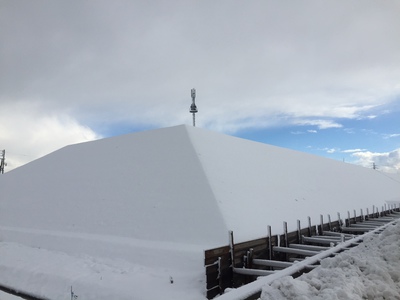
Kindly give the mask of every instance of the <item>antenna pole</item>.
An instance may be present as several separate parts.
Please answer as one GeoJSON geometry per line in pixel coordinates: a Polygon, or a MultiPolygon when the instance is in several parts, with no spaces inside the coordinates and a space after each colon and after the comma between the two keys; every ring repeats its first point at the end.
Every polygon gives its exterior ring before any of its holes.
{"type": "Polygon", "coordinates": [[[3,150],[1,151],[0,162],[0,173],[3,174],[4,174],[5,158],[5,150],[3,150]]]}
{"type": "Polygon", "coordinates": [[[195,127],[195,113],[199,112],[198,111],[195,103],[196,91],[194,88],[192,89],[191,89],[192,105],[191,103],[190,109],[190,113],[192,113],[193,117],[193,127],[195,127]]]}

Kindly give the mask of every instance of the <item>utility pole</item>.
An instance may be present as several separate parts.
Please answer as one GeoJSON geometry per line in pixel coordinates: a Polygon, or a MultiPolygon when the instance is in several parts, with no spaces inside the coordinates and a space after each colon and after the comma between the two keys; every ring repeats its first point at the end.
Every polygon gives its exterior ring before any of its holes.
{"type": "Polygon", "coordinates": [[[196,91],[194,88],[192,89],[191,89],[192,105],[191,103],[190,109],[190,113],[192,113],[193,117],[193,127],[195,127],[195,113],[199,112],[198,111],[195,103],[196,91]]]}
{"type": "Polygon", "coordinates": [[[4,174],[5,158],[5,150],[3,150],[1,151],[0,162],[0,173],[3,174],[4,174]]]}
{"type": "Polygon", "coordinates": [[[373,169],[376,170],[378,169],[377,164],[376,166],[375,162],[373,162],[373,169]]]}

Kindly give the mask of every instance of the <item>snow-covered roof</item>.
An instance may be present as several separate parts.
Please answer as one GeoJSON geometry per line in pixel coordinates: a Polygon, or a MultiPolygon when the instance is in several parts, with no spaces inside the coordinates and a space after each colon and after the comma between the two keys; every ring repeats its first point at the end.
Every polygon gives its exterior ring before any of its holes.
{"type": "Polygon", "coordinates": [[[289,231],[295,228],[297,219],[305,223],[307,216],[318,222],[320,214],[331,214],[334,220],[337,213],[382,206],[387,201],[399,200],[399,181],[378,171],[304,153],[246,140],[184,125],[136,133],[68,146],[1,176],[0,181],[0,233],[5,241],[69,253],[84,253],[91,256],[112,257],[163,269],[186,267],[196,269],[193,274],[202,269],[202,250],[227,244],[229,230],[234,230],[236,242],[265,236],[267,224],[280,233],[283,221],[289,221],[289,231]],[[180,257],[181,265],[171,258],[172,254],[180,257]]]}
{"type": "Polygon", "coordinates": [[[147,240],[217,245],[226,242],[228,230],[234,230],[239,240],[263,236],[267,225],[280,226],[283,220],[292,221],[305,219],[310,213],[317,220],[320,214],[332,213],[335,218],[337,212],[382,205],[388,200],[399,199],[399,183],[373,170],[304,153],[237,138],[185,125],[131,134],[68,146],[9,173],[0,182],[3,197],[0,222],[10,226],[25,226],[30,228],[47,229],[131,237],[147,240]],[[21,221],[28,210],[30,217],[21,221]],[[319,215],[313,215],[316,206],[319,215]]]}

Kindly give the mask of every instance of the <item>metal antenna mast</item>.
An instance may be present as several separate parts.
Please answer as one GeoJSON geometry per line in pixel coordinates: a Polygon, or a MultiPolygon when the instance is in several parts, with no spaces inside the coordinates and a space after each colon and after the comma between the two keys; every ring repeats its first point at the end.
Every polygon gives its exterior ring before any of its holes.
{"type": "Polygon", "coordinates": [[[1,150],[0,161],[0,173],[3,174],[4,174],[4,166],[6,165],[5,162],[5,150],[1,150]]]}
{"type": "Polygon", "coordinates": [[[191,89],[192,105],[191,103],[190,109],[190,113],[192,113],[193,117],[193,125],[195,128],[195,113],[199,112],[198,111],[195,103],[196,91],[194,88],[192,89],[191,89]]]}

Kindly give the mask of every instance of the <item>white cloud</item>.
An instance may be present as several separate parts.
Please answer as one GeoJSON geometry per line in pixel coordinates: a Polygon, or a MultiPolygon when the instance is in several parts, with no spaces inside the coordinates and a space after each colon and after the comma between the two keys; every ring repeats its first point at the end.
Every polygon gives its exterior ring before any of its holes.
{"type": "Polygon", "coordinates": [[[0,139],[1,143],[0,148],[6,150],[6,158],[7,166],[4,171],[9,171],[26,163],[58,149],[66,145],[93,140],[100,137],[90,129],[81,125],[75,120],[66,114],[61,113],[59,114],[48,115],[41,106],[36,104],[27,102],[10,105],[0,105],[0,139]]]}
{"type": "Polygon", "coordinates": [[[307,125],[316,126],[320,129],[336,128],[340,128],[343,127],[342,125],[331,120],[314,120],[308,119],[310,120],[303,119],[305,120],[294,120],[293,123],[297,125],[307,125]]]}
{"type": "Polygon", "coordinates": [[[356,164],[358,164],[368,168],[372,168],[374,163],[379,170],[390,173],[398,173],[400,170],[400,148],[392,151],[382,153],[366,151],[356,152],[351,155],[357,158],[356,164]]]}
{"type": "Polygon", "coordinates": [[[345,153],[349,153],[362,152],[367,150],[365,149],[346,149],[348,150],[343,150],[340,152],[345,153]]]}
{"type": "Polygon", "coordinates": [[[332,149],[327,149],[327,151],[326,152],[330,154],[335,153],[337,150],[334,148],[330,148],[332,149]]]}
{"type": "Polygon", "coordinates": [[[398,137],[400,137],[400,133],[396,133],[398,134],[384,134],[383,137],[385,139],[393,138],[398,137]]]}
{"type": "Polygon", "coordinates": [[[327,153],[332,154],[337,152],[341,150],[338,148],[330,148],[326,147],[324,148],[318,148],[315,150],[322,151],[323,151],[327,153]]]}

